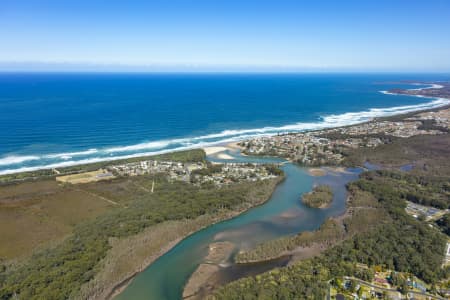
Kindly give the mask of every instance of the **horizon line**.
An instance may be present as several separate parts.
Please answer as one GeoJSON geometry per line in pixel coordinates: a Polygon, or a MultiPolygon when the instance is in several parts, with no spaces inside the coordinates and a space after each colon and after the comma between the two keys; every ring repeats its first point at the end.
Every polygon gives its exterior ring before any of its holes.
{"type": "Polygon", "coordinates": [[[31,70],[4,70],[0,69],[0,74],[143,74],[141,75],[150,74],[167,74],[165,75],[176,74],[212,74],[210,75],[218,74],[259,74],[263,75],[276,74],[297,75],[304,74],[395,74],[414,75],[429,74],[450,75],[450,71],[413,70],[325,70],[321,71],[317,70],[311,70],[307,71],[303,70],[288,71],[278,70],[197,70],[199,71],[191,70],[31,70]]]}
{"type": "Polygon", "coordinates": [[[276,65],[238,64],[189,64],[185,63],[163,64],[152,63],[142,64],[106,63],[79,62],[11,61],[4,61],[0,60],[0,73],[287,73],[285,74],[293,73],[390,73],[413,74],[450,74],[450,69],[409,68],[401,67],[392,68],[386,67],[377,67],[369,66],[365,67],[349,66],[326,66],[276,65]]]}

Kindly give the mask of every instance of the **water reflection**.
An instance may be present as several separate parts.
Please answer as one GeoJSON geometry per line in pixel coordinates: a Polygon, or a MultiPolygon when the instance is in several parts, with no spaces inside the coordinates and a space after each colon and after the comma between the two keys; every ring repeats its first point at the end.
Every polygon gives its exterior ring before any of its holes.
{"type": "MultiPolygon", "coordinates": [[[[190,276],[207,255],[210,243],[221,241],[232,242],[235,246],[235,252],[244,249],[249,249],[265,241],[285,236],[296,234],[302,231],[317,229],[328,217],[344,214],[347,195],[345,186],[348,182],[357,178],[360,169],[324,169],[327,175],[316,177],[309,175],[306,169],[287,162],[283,159],[267,157],[251,157],[241,155],[236,148],[225,152],[234,159],[220,159],[218,153],[207,158],[214,162],[283,163],[282,168],[285,173],[285,180],[277,186],[269,201],[234,218],[208,227],[191,235],[179,243],[171,250],[161,257],[135,278],[127,288],[117,299],[180,299],[184,285],[190,276]],[[332,205],[323,209],[310,208],[303,205],[300,199],[302,194],[310,191],[316,184],[326,184],[330,185],[334,193],[332,205]]],[[[209,281],[210,287],[216,284],[223,284],[242,277],[257,274],[278,266],[284,266],[289,258],[285,258],[258,264],[237,265],[232,263],[231,257],[209,281]]]]}

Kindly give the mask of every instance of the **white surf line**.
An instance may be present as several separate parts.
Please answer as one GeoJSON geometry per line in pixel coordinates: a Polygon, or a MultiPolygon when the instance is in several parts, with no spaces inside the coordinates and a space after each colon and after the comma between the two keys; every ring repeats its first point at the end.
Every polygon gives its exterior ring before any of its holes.
{"type": "Polygon", "coordinates": [[[9,165],[13,164],[22,163],[26,161],[37,160],[42,159],[38,156],[33,155],[25,156],[20,156],[10,155],[12,156],[7,156],[3,158],[0,158],[0,166],[5,165],[9,165]]]}
{"type": "MultiPolygon", "coordinates": [[[[0,165],[9,165],[51,157],[64,159],[62,162],[56,162],[51,164],[17,168],[15,169],[8,169],[0,171],[0,175],[10,174],[23,172],[57,168],[100,162],[109,161],[154,155],[213,146],[231,142],[236,142],[251,138],[266,136],[270,136],[281,133],[300,132],[354,125],[366,122],[376,117],[390,116],[423,110],[437,108],[450,104],[450,100],[445,98],[428,97],[419,95],[406,95],[424,98],[436,99],[432,101],[414,105],[385,108],[372,108],[366,111],[354,112],[350,112],[337,115],[330,115],[322,117],[322,122],[297,123],[278,127],[267,127],[251,129],[237,130],[225,130],[219,133],[189,138],[184,138],[144,143],[128,146],[119,146],[102,150],[94,149],[90,149],[85,151],[56,154],[52,154],[40,156],[8,156],[4,158],[0,158],[0,165]],[[88,158],[77,161],[65,159],[69,155],[75,156],[86,155],[97,153],[109,153],[142,150],[151,150],[152,148],[156,151],[143,152],[113,156],[88,158]],[[167,147],[172,144],[184,144],[185,146],[167,149],[161,149],[161,147],[167,147]],[[221,137],[226,137],[228,138],[216,141],[203,141],[206,140],[221,137]]],[[[394,95],[404,95],[402,94],[389,93],[385,91],[379,91],[394,95]]],[[[430,88],[430,87],[419,88],[421,89],[430,88]]]]}
{"type": "MultiPolygon", "coordinates": [[[[408,90],[414,90],[419,91],[417,90],[434,89],[440,89],[444,87],[443,85],[432,83],[410,83],[410,85],[430,85],[426,87],[419,88],[405,89],[408,90]]],[[[395,95],[406,95],[404,94],[399,94],[390,92],[383,90],[384,91],[379,91],[384,94],[395,95]]],[[[420,96],[422,95],[408,95],[411,96],[420,96]]],[[[435,98],[433,97],[426,97],[429,98],[435,98]]],[[[421,97],[425,98],[425,96],[423,96],[421,97]]]]}

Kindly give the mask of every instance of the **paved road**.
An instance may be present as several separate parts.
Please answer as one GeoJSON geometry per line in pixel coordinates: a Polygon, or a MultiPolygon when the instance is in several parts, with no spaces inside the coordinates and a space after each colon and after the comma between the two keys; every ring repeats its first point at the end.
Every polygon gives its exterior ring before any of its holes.
{"type": "MultiPolygon", "coordinates": [[[[388,292],[397,292],[399,291],[395,289],[391,289],[380,287],[356,278],[350,277],[345,276],[344,278],[350,280],[354,280],[359,283],[376,289],[388,292]]],[[[431,299],[446,300],[446,299],[441,297],[428,294],[423,292],[409,291],[408,292],[408,293],[413,294],[429,297],[433,298],[431,299]]]]}

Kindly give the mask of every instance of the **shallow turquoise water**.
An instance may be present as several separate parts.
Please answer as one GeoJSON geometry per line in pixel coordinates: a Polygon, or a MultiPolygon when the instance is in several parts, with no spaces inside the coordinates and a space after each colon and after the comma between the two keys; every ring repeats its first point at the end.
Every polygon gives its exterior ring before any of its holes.
{"type": "MultiPolygon", "coordinates": [[[[190,276],[208,253],[208,245],[213,242],[222,241],[229,241],[235,243],[238,249],[250,247],[267,240],[283,236],[295,234],[301,231],[317,229],[328,217],[341,214],[345,211],[345,202],[346,196],[345,183],[358,177],[356,171],[343,174],[330,172],[327,176],[315,178],[309,175],[305,169],[290,163],[285,163],[282,167],[286,175],[285,181],[279,184],[268,202],[234,218],[208,227],[191,235],[179,243],[167,253],[162,256],[136,277],[126,289],[115,299],[181,299],[183,287],[190,276]],[[303,206],[299,199],[302,194],[311,190],[312,185],[321,182],[331,185],[335,192],[334,201],[328,209],[314,209],[303,206]]],[[[236,161],[271,162],[278,162],[281,160],[266,158],[255,158],[238,156],[236,161]]],[[[235,278],[240,276],[235,274],[230,276],[229,270],[223,269],[224,277],[235,278]]],[[[236,153],[231,153],[236,157],[236,153]]]]}

